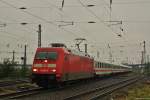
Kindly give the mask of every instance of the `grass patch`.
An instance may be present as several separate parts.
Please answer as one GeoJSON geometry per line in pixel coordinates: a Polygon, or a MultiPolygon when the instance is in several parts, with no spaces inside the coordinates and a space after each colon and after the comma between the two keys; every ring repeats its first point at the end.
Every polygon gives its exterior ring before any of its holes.
{"type": "Polygon", "coordinates": [[[135,88],[128,91],[128,97],[127,95],[128,100],[135,100],[139,98],[139,99],[142,98],[149,98],[149,100],[150,100],[150,84],[144,84],[141,86],[139,86],[135,88]]]}

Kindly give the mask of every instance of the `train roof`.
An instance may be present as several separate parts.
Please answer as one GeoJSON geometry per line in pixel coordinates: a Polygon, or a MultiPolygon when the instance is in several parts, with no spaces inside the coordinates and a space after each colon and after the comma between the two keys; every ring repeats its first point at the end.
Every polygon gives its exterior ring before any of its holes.
{"type": "Polygon", "coordinates": [[[121,64],[120,66],[128,68],[132,68],[133,67],[121,64]]]}
{"type": "Polygon", "coordinates": [[[115,66],[119,66],[127,68],[133,68],[131,66],[123,65],[123,64],[111,63],[106,62],[102,61],[95,60],[95,62],[99,62],[105,64],[114,65],[115,66]]]}
{"type": "Polygon", "coordinates": [[[59,49],[63,50],[67,53],[68,53],[81,56],[89,57],[93,59],[93,57],[92,57],[87,53],[73,49],[66,48],[68,47],[64,44],[62,43],[51,43],[49,46],[51,47],[45,47],[37,48],[38,51],[52,49],[59,49]]]}
{"type": "Polygon", "coordinates": [[[68,53],[72,54],[85,57],[88,57],[92,59],[94,58],[92,57],[88,54],[87,53],[76,50],[72,49],[69,49],[65,47],[61,47],[57,46],[59,47],[45,47],[37,48],[37,52],[38,51],[51,50],[49,49],[53,50],[51,49],[56,50],[57,49],[58,50],[62,50],[67,53],[70,54],[68,53]]]}

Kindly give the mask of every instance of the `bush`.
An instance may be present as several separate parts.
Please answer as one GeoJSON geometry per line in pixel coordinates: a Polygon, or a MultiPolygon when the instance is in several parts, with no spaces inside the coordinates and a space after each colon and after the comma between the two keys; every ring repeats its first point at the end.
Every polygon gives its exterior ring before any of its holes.
{"type": "Polygon", "coordinates": [[[1,65],[0,63],[0,78],[19,78],[30,77],[31,73],[31,71],[26,67],[28,66],[21,66],[21,68],[19,67],[17,67],[17,63],[15,62],[10,61],[9,59],[5,59],[1,65]]]}
{"type": "Polygon", "coordinates": [[[11,61],[8,59],[4,59],[3,64],[0,64],[0,76],[1,78],[5,77],[14,76],[15,72],[15,67],[16,63],[11,61]]]}
{"type": "Polygon", "coordinates": [[[145,70],[145,74],[148,76],[150,76],[150,62],[148,62],[147,64],[146,62],[145,70]]]}

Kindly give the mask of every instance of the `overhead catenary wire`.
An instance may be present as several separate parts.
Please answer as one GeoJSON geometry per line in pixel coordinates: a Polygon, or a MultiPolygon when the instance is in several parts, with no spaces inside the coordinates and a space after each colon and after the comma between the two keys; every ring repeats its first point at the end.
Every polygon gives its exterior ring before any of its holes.
{"type": "Polygon", "coordinates": [[[41,20],[55,26],[64,31],[70,34],[72,34],[72,35],[77,37],[78,36],[74,33],[70,31],[65,29],[65,28],[60,27],[56,26],[58,25],[52,22],[49,22],[49,21],[41,17],[36,15],[24,10],[20,9],[13,5],[3,0],[0,0],[0,2],[1,2],[9,6],[12,6],[10,7],[17,9],[15,10],[20,10],[25,13],[31,16],[41,20]]]}
{"type": "Polygon", "coordinates": [[[117,33],[110,27],[98,16],[91,10],[85,6],[84,5],[81,1],[82,0],[78,0],[81,5],[86,9],[87,9],[88,13],[89,11],[94,17],[95,15],[95,19],[96,18],[107,27],[114,33],[118,35],[118,33],[117,33]]]}
{"type": "MultiPolygon", "coordinates": [[[[56,5],[51,5],[53,6],[61,12],[65,13],[63,12],[64,11],[59,9],[59,7],[58,9],[56,5]]],[[[88,23],[86,22],[79,21],[77,22],[73,22],[76,23],[88,23]]],[[[80,28],[83,32],[84,31],[84,35],[85,33],[89,33],[90,32],[86,32],[86,31],[82,29],[80,28]]],[[[103,23],[101,22],[105,23],[106,21],[101,20],[100,23],[103,23]]],[[[83,7],[84,6],[87,6],[83,4],[84,5],[80,5],[83,7]]],[[[50,4],[48,1],[46,2],[50,4]]],[[[96,23],[98,23],[97,21],[96,23]]],[[[95,39],[94,38],[94,40],[95,40],[95,39]]],[[[93,42],[94,44],[94,41],[93,42]]],[[[95,42],[96,44],[96,41],[95,42]]]]}
{"type": "Polygon", "coordinates": [[[119,2],[121,1],[117,2],[119,1],[115,2],[114,3],[114,4],[118,5],[122,4],[120,5],[132,5],[141,4],[139,5],[144,4],[150,4],[150,1],[148,0],[136,0],[138,1],[135,0],[133,1],[123,1],[119,2]]]}
{"type": "Polygon", "coordinates": [[[13,34],[13,32],[4,31],[0,31],[0,35],[3,37],[5,37],[13,39],[13,40],[9,41],[11,44],[11,41],[15,42],[13,41],[15,40],[18,41],[23,42],[23,40],[26,44],[27,42],[35,44],[37,42],[32,39],[34,38],[29,37],[31,38],[27,38],[16,34],[13,34]],[[6,34],[1,34],[4,33],[6,34]]]}
{"type": "MultiPolygon", "coordinates": [[[[59,27],[54,23],[50,22],[43,18],[39,16],[33,14],[24,10],[20,10],[27,14],[33,17],[41,20],[48,23],[49,24],[53,25],[62,30],[66,32],[66,34],[72,35],[72,36],[77,37],[77,34],[76,34],[71,31],[64,29],[66,28],[59,27]],[[71,33],[72,34],[70,34],[70,33],[71,33]]],[[[0,2],[1,2],[10,6],[11,7],[17,9],[15,10],[19,10],[17,7],[9,3],[2,0],[0,2]]]]}
{"type": "MultiPolygon", "coordinates": [[[[26,11],[24,11],[22,12],[29,14],[27,15],[31,15],[31,16],[41,20],[47,23],[49,23],[53,25],[59,27],[57,25],[52,22],[50,22],[43,18],[38,16],[26,11]]],[[[68,33],[66,34],[70,34],[74,36],[74,37],[77,36],[76,34],[70,31],[63,28],[58,28],[66,32],[68,33]]],[[[5,3],[11,7],[16,8],[14,9],[19,10],[17,7],[6,2],[3,3],[5,3]]]]}
{"type": "MultiPolygon", "coordinates": [[[[17,41],[21,40],[19,39],[22,38],[21,42],[22,41],[27,42],[27,40],[23,40],[26,38],[21,36],[16,37],[16,35],[6,31],[0,31],[0,35],[4,37],[7,37],[13,39],[12,41],[16,40],[17,41]],[[1,34],[4,33],[6,34],[1,34]]],[[[37,43],[31,39],[28,39],[28,41],[32,42],[33,43],[37,43]]],[[[12,42],[10,41],[9,41],[10,43],[12,42]]]]}
{"type": "MultiPolygon", "coordinates": [[[[82,30],[78,32],[80,33],[75,34],[79,36],[79,34],[87,34],[88,33],[88,29],[86,32],[86,27],[84,31],[84,27],[80,27],[79,25],[75,25],[80,28],[76,28],[79,30],[82,30]],[[83,32],[82,33],[82,31],[83,31],[83,32]]],[[[126,20],[125,23],[149,23],[147,22],[142,21],[144,22],[137,21],[139,20],[135,21],[129,20],[130,21],[126,20]]],[[[77,23],[82,24],[86,24],[86,22],[78,21],[79,22],[75,21],[77,22],[74,21],[74,23],[75,23],[79,24],[77,23]]],[[[49,23],[50,20],[46,19],[48,22],[44,21],[41,22],[42,24],[49,23]]],[[[34,13],[30,12],[30,6],[28,10],[28,7],[27,10],[20,10],[22,11],[26,11],[31,13],[34,14],[34,13]]],[[[97,16],[101,18],[101,16],[98,16],[98,15],[92,8],[88,8],[93,11],[97,16]]],[[[39,23],[29,22],[29,24],[37,24],[39,23]]],[[[7,23],[10,24],[19,24],[17,22],[15,23],[7,23]]],[[[51,21],[51,22],[56,24],[55,21],[51,21]]],[[[66,29],[69,27],[61,27],[66,29]]],[[[71,30],[73,32],[72,28],[69,28],[69,30],[71,30]]],[[[40,14],[39,17],[43,17],[45,20],[44,16],[40,16],[40,14]]],[[[103,23],[99,21],[100,22],[95,22],[98,23],[103,23]]],[[[94,36],[92,34],[90,38],[94,36]]],[[[97,39],[95,43],[98,43],[97,39]]],[[[104,20],[103,20],[106,25],[107,25],[107,22],[106,24],[104,20]]],[[[59,6],[56,5],[58,9],[59,6]]],[[[65,4],[64,8],[67,6],[65,4]]],[[[63,13],[64,14],[60,13],[63,15],[63,14],[66,15],[66,12],[65,14],[63,13]]],[[[61,10],[63,11],[64,10],[66,9],[61,10]]],[[[89,33],[89,35],[88,38],[90,35],[89,33]]],[[[12,8],[11,6],[10,8],[12,8]]],[[[33,18],[35,18],[34,16],[33,18]]],[[[19,37],[18,35],[17,37],[19,37]]],[[[42,1],[43,1],[44,0],[42,0],[42,1]]],[[[63,0],[61,0],[61,1],[62,1],[63,0]]],[[[11,2],[10,1],[10,3],[11,3],[11,2]]],[[[15,4],[15,3],[14,2],[14,4],[15,4]]],[[[82,7],[82,6],[81,5],[81,7],[82,7]]],[[[32,8],[32,7],[31,6],[31,8],[32,8]]],[[[66,11],[64,11],[64,12],[65,12],[66,11]]],[[[29,15],[29,14],[28,13],[28,15],[29,15]]],[[[93,15],[92,14],[92,16],[93,16],[93,15]]],[[[66,17],[65,16],[65,18],[66,18],[66,17]]],[[[70,17],[70,19],[71,19],[71,18],[70,17]]],[[[57,24],[57,26],[58,26],[58,25],[57,24]]],[[[73,26],[73,28],[74,28],[74,27],[73,26]]],[[[91,33],[92,33],[92,32],[91,31],[91,33]]],[[[95,42],[95,39],[94,40],[95,42]]],[[[36,14],[35,14],[35,15],[36,15],[36,14]]],[[[37,14],[37,15],[38,15],[38,14],[37,14]]]]}
{"type": "MultiPolygon", "coordinates": [[[[85,33],[86,33],[86,32],[85,31],[85,33]]],[[[95,39],[94,38],[94,40],[95,40],[95,39]]]]}
{"type": "MultiPolygon", "coordinates": [[[[137,24],[148,23],[149,25],[150,21],[150,20],[138,20],[134,19],[136,20],[122,20],[122,22],[127,23],[136,23],[134,24],[139,23],[137,24]]],[[[0,22],[0,24],[4,24],[2,25],[6,24],[6,26],[9,25],[18,25],[22,23],[15,21],[17,22],[0,22]]],[[[85,21],[84,19],[84,21],[80,20],[78,21],[73,21],[74,24],[89,24],[87,23],[91,21],[89,20],[85,21]]],[[[41,24],[46,24],[50,22],[56,23],[54,22],[61,22],[59,21],[50,20],[47,22],[41,22],[41,24]]],[[[33,25],[37,25],[40,23],[36,22],[27,22],[27,24],[33,25]]],[[[111,21],[104,20],[103,22],[106,23],[104,22],[109,22],[111,21]]],[[[68,20],[68,23],[72,21],[70,20],[68,20]]],[[[94,23],[98,23],[98,24],[102,22],[96,22],[94,23]]],[[[32,30],[36,31],[37,30],[33,29],[32,30]]],[[[94,22],[94,21],[93,20],[93,22],[94,22]]],[[[32,29],[30,29],[30,30],[31,30],[32,29]]]]}
{"type": "MultiPolygon", "coordinates": [[[[8,27],[8,25],[13,25],[16,24],[16,25],[20,25],[21,26],[21,23],[20,22],[17,22],[17,20],[14,20],[14,19],[13,20],[7,20],[7,22],[3,21],[2,20],[6,20],[0,17],[0,20],[1,20],[0,24],[5,24],[5,27],[2,28],[2,29],[0,29],[1,30],[1,32],[3,32],[9,34],[9,35],[15,35],[16,38],[16,36],[19,37],[18,40],[19,41],[19,38],[23,39],[23,40],[27,38],[24,38],[24,37],[17,34],[13,34],[12,32],[8,32],[8,31],[7,32],[3,30],[6,30],[5,28],[8,27]],[[12,22],[12,21],[14,21],[12,22]],[[10,22],[9,21],[10,21],[10,22]]],[[[20,31],[25,31],[26,33],[34,33],[30,31],[29,30],[32,30],[28,28],[28,30],[22,29],[21,28],[18,28],[17,30],[20,30],[20,31]]],[[[33,42],[36,42],[31,39],[26,39],[33,42]]],[[[35,31],[37,31],[36,29],[35,31]]],[[[31,34],[29,34],[30,36],[31,34]]],[[[33,29],[32,29],[33,30],[33,29]]]]}
{"type": "MultiPolygon", "coordinates": [[[[28,12],[27,13],[35,17],[37,17],[41,19],[41,17],[37,16],[34,15],[28,12]]],[[[50,22],[49,20],[48,23],[50,22]]],[[[52,21],[51,23],[53,23],[52,21]]],[[[15,6],[15,8],[16,8],[16,7],[15,6]]],[[[17,9],[18,9],[18,8],[17,7],[17,9]]],[[[43,18],[42,19],[43,21],[43,18]]],[[[46,20],[45,19],[45,21],[46,21],[46,20]]]]}
{"type": "MultiPolygon", "coordinates": [[[[50,3],[50,2],[45,0],[45,2],[56,8],[58,11],[68,16],[67,17],[69,17],[70,18],[70,16],[64,12],[63,10],[58,8],[57,5],[54,5],[50,3]]],[[[84,34],[89,35],[90,33],[82,29],[81,29],[81,27],[78,27],[78,28],[80,28],[81,31],[84,31],[80,33],[84,33],[84,34]]],[[[82,21],[73,21],[73,23],[86,23],[87,25],[88,21],[85,22],[86,21],[82,22],[82,21]]],[[[95,38],[92,38],[93,40],[95,40],[95,38]]],[[[61,14],[62,17],[64,16],[61,14]]],[[[43,1],[43,0],[42,0],[43,1]]],[[[66,6],[65,6],[66,7],[66,6]]],[[[77,27],[77,26],[76,27],[77,27]]]]}

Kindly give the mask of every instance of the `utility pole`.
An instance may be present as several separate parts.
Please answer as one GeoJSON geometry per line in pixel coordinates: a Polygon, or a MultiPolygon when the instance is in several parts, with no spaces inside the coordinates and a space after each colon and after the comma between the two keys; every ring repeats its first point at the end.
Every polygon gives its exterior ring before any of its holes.
{"type": "Polygon", "coordinates": [[[141,64],[143,65],[146,64],[146,44],[145,46],[146,42],[144,40],[143,43],[143,51],[141,52],[142,54],[141,64]]]}
{"type": "Polygon", "coordinates": [[[149,63],[150,62],[149,59],[149,55],[147,55],[147,62],[149,63]]]}
{"type": "Polygon", "coordinates": [[[15,50],[13,50],[12,54],[13,52],[13,56],[12,61],[14,64],[15,60],[15,50]]]}
{"type": "Polygon", "coordinates": [[[144,63],[144,51],[141,51],[142,56],[140,57],[142,57],[141,61],[141,65],[145,64],[144,63]]]}
{"type": "Polygon", "coordinates": [[[27,60],[26,49],[27,45],[25,45],[24,50],[24,57],[23,61],[24,59],[23,65],[25,68],[27,60]]]}
{"type": "Polygon", "coordinates": [[[100,53],[101,52],[97,51],[97,58],[100,58],[100,53]]]}
{"type": "Polygon", "coordinates": [[[108,43],[109,53],[109,60],[111,64],[113,62],[112,58],[112,54],[110,45],[108,43]]]}
{"type": "Polygon", "coordinates": [[[145,54],[143,54],[144,58],[144,64],[146,64],[146,42],[144,40],[143,44],[144,43],[143,47],[144,51],[143,53],[145,54]]]}
{"type": "Polygon", "coordinates": [[[40,49],[41,45],[41,24],[39,24],[38,28],[40,29],[36,32],[38,32],[38,46],[40,49]]]}
{"type": "Polygon", "coordinates": [[[143,48],[142,55],[141,64],[143,68],[145,73],[147,74],[148,72],[148,68],[146,62],[146,43],[147,42],[143,41],[143,48]]]}
{"type": "Polygon", "coordinates": [[[147,61],[146,65],[147,69],[147,75],[150,75],[150,64],[149,59],[149,55],[147,55],[147,61]]]}

